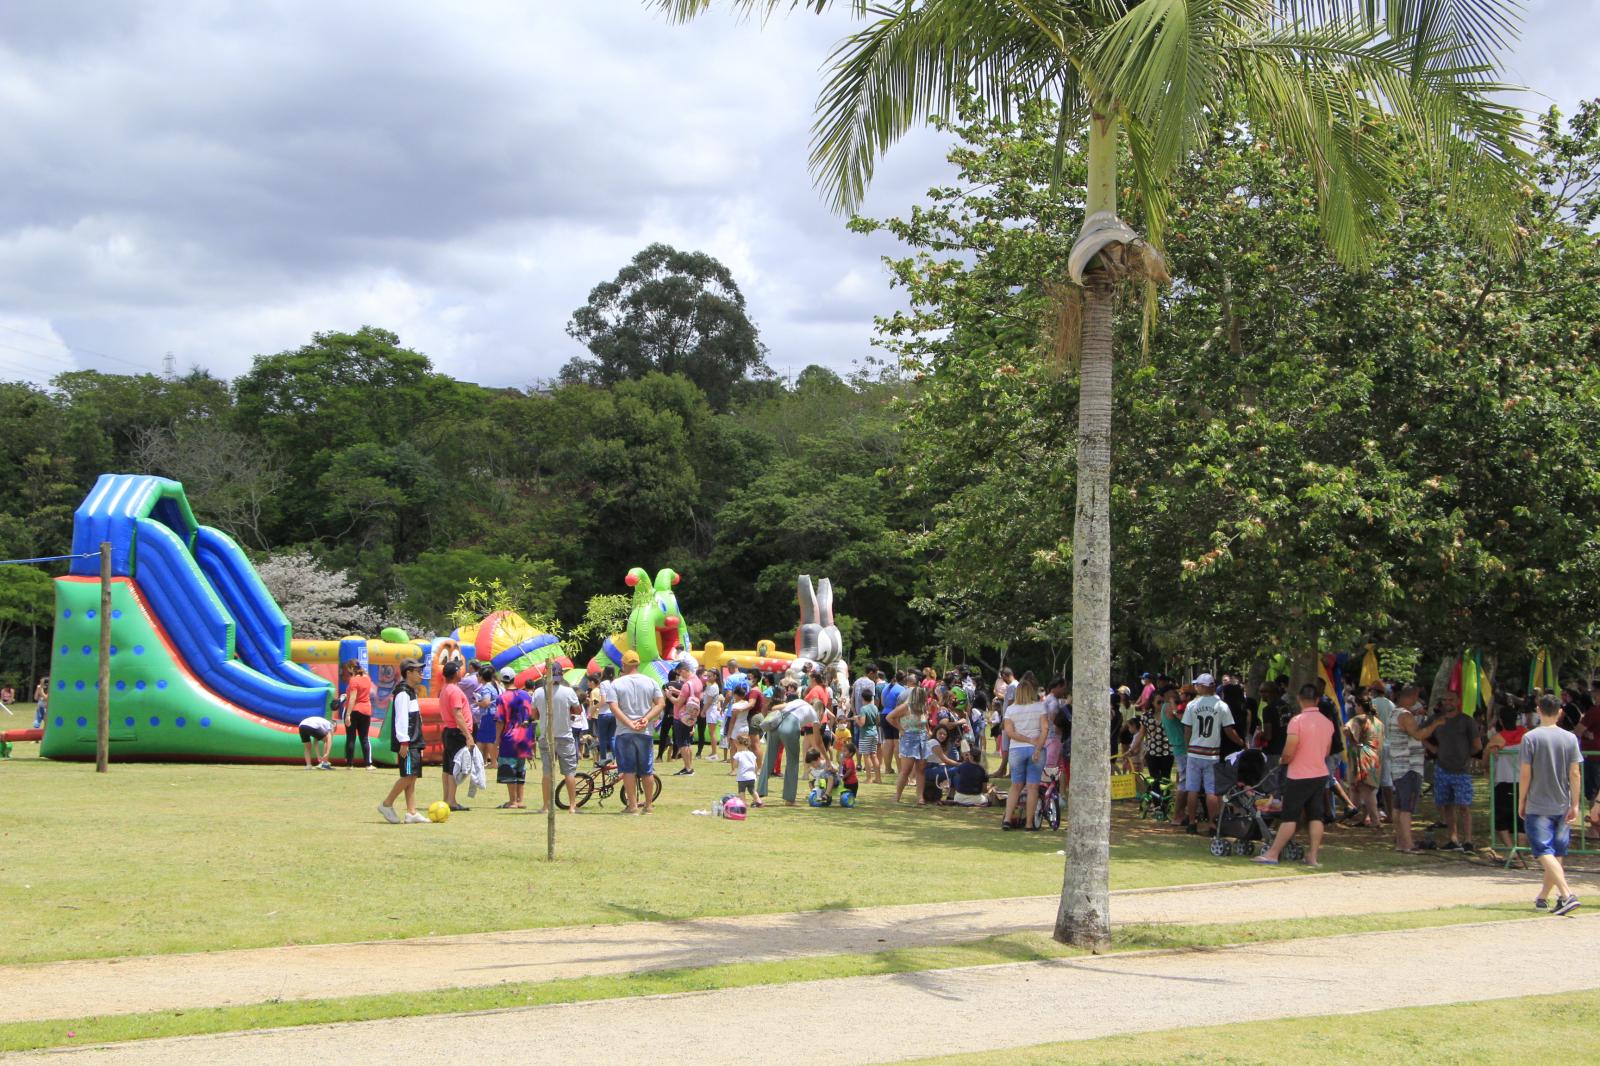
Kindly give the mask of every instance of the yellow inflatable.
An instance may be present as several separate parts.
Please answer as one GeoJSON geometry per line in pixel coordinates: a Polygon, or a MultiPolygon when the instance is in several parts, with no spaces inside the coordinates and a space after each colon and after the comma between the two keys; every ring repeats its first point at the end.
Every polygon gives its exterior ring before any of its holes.
{"type": "Polygon", "coordinates": [[[708,641],[695,655],[702,667],[712,669],[735,668],[765,672],[784,672],[795,659],[795,655],[777,651],[774,642],[770,640],[760,640],[754,650],[729,651],[719,641],[708,641]]]}

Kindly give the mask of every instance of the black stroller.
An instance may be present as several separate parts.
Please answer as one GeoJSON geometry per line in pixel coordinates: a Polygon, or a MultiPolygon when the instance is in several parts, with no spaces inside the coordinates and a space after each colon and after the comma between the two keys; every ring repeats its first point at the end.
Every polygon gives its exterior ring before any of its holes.
{"type": "MultiPolygon", "coordinates": [[[[1210,846],[1211,853],[1218,857],[1237,855],[1249,857],[1264,849],[1274,830],[1281,808],[1281,787],[1285,767],[1281,764],[1267,773],[1264,753],[1246,749],[1217,765],[1218,785],[1222,791],[1215,830],[1210,846]]],[[[1292,861],[1303,857],[1303,845],[1292,841],[1285,849],[1284,858],[1292,861]]]]}

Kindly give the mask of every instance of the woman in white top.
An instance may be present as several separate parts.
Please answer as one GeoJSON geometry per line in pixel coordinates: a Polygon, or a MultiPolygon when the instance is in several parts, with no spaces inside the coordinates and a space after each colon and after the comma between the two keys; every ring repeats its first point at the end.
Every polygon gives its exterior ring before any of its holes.
{"type": "Polygon", "coordinates": [[[1008,742],[1010,778],[1003,829],[1025,828],[1032,830],[1037,828],[1034,821],[1039,800],[1039,787],[1042,777],[1045,747],[1049,727],[1045,707],[1032,672],[1026,672],[1018,684],[1013,702],[1004,712],[1003,733],[1008,742]],[[1024,787],[1026,790],[1026,811],[1024,821],[1013,821],[1024,787]]]}

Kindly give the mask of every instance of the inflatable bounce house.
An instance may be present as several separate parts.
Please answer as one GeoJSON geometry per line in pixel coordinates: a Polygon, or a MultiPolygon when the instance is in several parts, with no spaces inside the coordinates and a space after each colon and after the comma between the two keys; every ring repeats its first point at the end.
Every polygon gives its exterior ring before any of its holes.
{"type": "Polygon", "coordinates": [[[100,585],[97,553],[101,542],[110,542],[112,567],[110,737],[112,761],[139,760],[300,763],[299,721],[330,714],[343,663],[358,661],[374,680],[373,756],[390,765],[388,705],[401,661],[414,658],[423,663],[422,705],[426,759],[439,759],[437,687],[446,660],[476,658],[538,678],[552,661],[569,670],[573,664],[554,637],[536,632],[515,612],[499,612],[446,638],[422,642],[390,629],[382,639],[293,640],[290,624],[240,547],[222,531],[198,525],[179,483],[153,476],[110,474],[101,476],[75,515],[72,570],[56,582],[55,635],[50,672],[52,691],[39,753],[48,759],[93,760],[96,740],[100,585]]]}

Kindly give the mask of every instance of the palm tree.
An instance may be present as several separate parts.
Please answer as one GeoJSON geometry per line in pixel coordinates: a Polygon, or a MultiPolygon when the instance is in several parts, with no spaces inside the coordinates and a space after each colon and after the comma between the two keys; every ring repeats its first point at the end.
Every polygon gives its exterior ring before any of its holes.
{"type": "MultiPolygon", "coordinates": [[[[1341,260],[1356,267],[1366,261],[1391,208],[1396,142],[1455,181],[1451,205],[1483,223],[1484,234],[1506,242],[1517,192],[1512,165],[1524,138],[1520,112],[1500,98],[1495,59],[1519,27],[1516,0],[840,0],[728,0],[737,11],[765,16],[785,6],[816,11],[842,6],[867,24],[838,44],[817,107],[811,158],[813,173],[837,210],[858,206],[880,154],[909,129],[975,91],[1005,117],[1026,100],[1049,96],[1059,104],[1058,161],[1069,141],[1084,145],[1087,163],[1083,225],[1070,254],[1062,287],[1082,327],[1075,343],[1080,380],[1073,588],[1074,762],[1065,873],[1055,939],[1098,950],[1109,944],[1110,459],[1115,305],[1120,288],[1166,281],[1160,249],[1168,203],[1168,179],[1215,116],[1241,102],[1252,128],[1303,161],[1315,179],[1325,240],[1341,260]],[[1118,186],[1130,185],[1143,207],[1143,236],[1118,216],[1118,186]]],[[[713,6],[712,0],[649,0],[684,21],[713,6]]]]}

